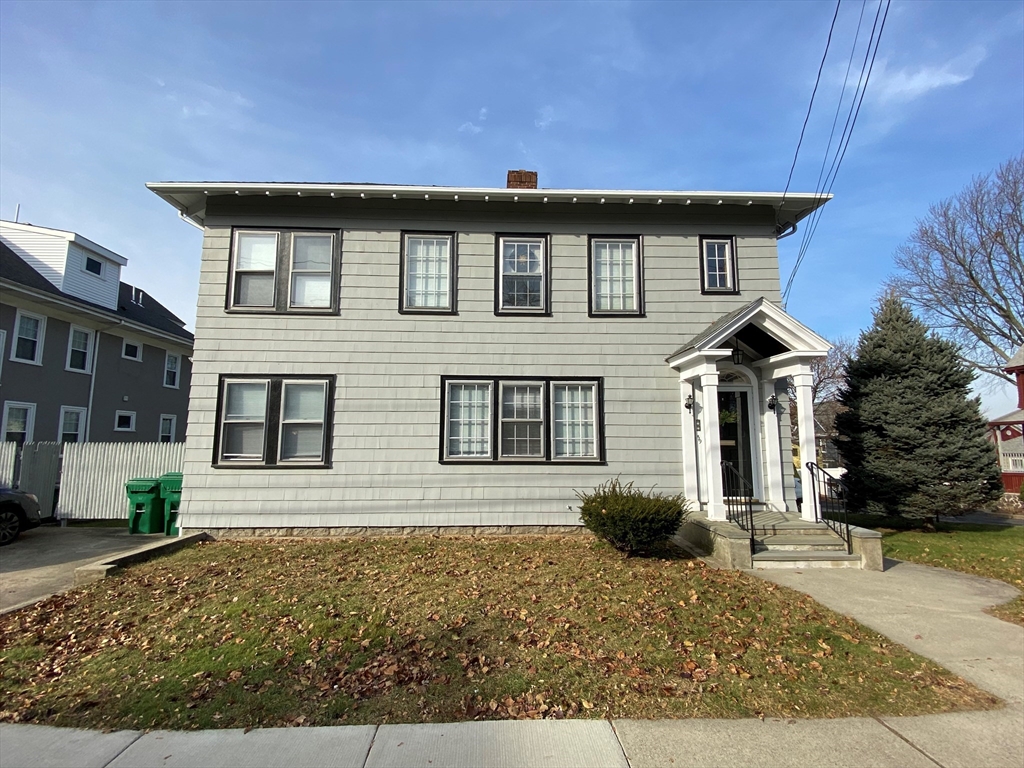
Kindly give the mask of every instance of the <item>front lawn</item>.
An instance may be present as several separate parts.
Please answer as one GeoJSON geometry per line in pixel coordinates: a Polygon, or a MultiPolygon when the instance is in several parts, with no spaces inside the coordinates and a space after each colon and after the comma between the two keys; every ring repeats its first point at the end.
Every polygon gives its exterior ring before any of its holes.
{"type": "MultiPolygon", "coordinates": [[[[940,523],[936,532],[927,532],[919,530],[883,531],[884,555],[897,559],[946,568],[1000,580],[1024,590],[1024,526],[1004,526],[940,523]]],[[[989,611],[1003,620],[1024,625],[1024,594],[1008,603],[993,608],[989,611]]]]}
{"type": "Polygon", "coordinates": [[[826,717],[917,714],[998,706],[997,700],[940,667],[796,592],[736,571],[717,570],[672,551],[663,559],[627,559],[593,537],[402,538],[220,541],[196,546],[0,618],[0,720],[103,728],[191,728],[457,721],[470,719],[568,717],[673,718],[698,717],[826,717]]]}

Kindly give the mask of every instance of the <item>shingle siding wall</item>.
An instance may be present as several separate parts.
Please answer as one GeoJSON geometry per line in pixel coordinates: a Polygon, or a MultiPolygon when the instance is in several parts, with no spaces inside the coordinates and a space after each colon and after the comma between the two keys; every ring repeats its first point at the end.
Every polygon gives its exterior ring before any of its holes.
{"type": "Polygon", "coordinates": [[[184,523],[185,528],[449,525],[562,525],[578,523],[574,489],[589,489],[613,476],[668,492],[682,490],[679,378],[663,359],[719,316],[762,295],[778,301],[779,279],[775,241],[766,217],[724,229],[737,235],[741,295],[701,296],[698,234],[723,232],[722,221],[707,226],[606,220],[570,224],[481,217],[355,221],[350,218],[235,215],[209,218],[204,239],[185,464],[184,523]],[[442,376],[603,376],[606,466],[510,465],[441,465],[438,460],[442,376]],[[316,470],[212,468],[218,377],[222,374],[336,374],[331,468],[316,470]],[[243,315],[224,312],[232,224],[248,226],[319,226],[343,231],[340,316],[243,315]],[[458,231],[458,316],[434,316],[398,314],[400,234],[401,230],[458,231]],[[644,234],[646,318],[587,318],[588,233],[644,234]],[[551,317],[496,317],[494,313],[494,232],[551,232],[551,317]]]}

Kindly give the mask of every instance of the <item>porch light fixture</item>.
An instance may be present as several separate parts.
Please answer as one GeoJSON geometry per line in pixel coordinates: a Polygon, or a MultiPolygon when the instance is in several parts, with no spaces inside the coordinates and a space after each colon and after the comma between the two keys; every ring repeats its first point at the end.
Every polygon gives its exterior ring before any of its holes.
{"type": "Polygon", "coordinates": [[[775,411],[778,402],[776,395],[773,394],[768,397],[767,403],[767,408],[772,411],[775,411]]]}
{"type": "Polygon", "coordinates": [[[694,399],[692,394],[686,397],[684,404],[686,410],[692,413],[694,403],[694,399]]]}
{"type": "Polygon", "coordinates": [[[731,354],[731,360],[734,365],[741,365],[743,361],[743,353],[740,349],[737,342],[734,341],[734,347],[731,354]]]}

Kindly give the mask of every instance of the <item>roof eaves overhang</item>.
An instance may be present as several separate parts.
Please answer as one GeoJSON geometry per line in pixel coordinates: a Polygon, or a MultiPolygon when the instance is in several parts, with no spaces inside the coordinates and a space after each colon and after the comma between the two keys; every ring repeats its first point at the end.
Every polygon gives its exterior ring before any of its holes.
{"type": "Polygon", "coordinates": [[[172,342],[178,346],[191,351],[195,345],[186,338],[165,332],[151,326],[121,317],[114,312],[97,307],[92,307],[69,300],[59,295],[37,290],[9,280],[0,280],[0,284],[4,290],[19,294],[39,304],[52,307],[71,314],[78,314],[109,322],[112,327],[122,327],[140,335],[145,335],[165,341],[172,342]]]}
{"type": "Polygon", "coordinates": [[[396,200],[504,202],[509,203],[556,203],[590,205],[660,205],[767,206],[775,208],[780,224],[795,224],[832,198],[831,194],[752,192],[651,190],[534,189],[485,188],[364,184],[213,182],[150,182],[146,186],[185,216],[201,224],[205,221],[206,201],[210,195],[262,196],[275,197],[285,196],[347,198],[376,201],[396,200]]]}

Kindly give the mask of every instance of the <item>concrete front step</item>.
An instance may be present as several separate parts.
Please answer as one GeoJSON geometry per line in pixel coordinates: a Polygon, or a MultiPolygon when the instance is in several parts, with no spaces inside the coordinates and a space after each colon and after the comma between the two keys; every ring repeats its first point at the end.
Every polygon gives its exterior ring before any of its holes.
{"type": "Polygon", "coordinates": [[[756,568],[789,569],[825,568],[861,568],[861,555],[830,551],[763,551],[752,555],[752,566],[756,568]]]}
{"type": "Polygon", "coordinates": [[[846,551],[846,545],[839,536],[833,535],[778,535],[766,536],[757,541],[757,551],[846,551]]]}
{"type": "Polygon", "coordinates": [[[815,523],[803,521],[796,521],[773,524],[758,524],[755,520],[754,531],[756,537],[784,535],[785,536],[820,536],[835,535],[825,523],[815,523]]]}

